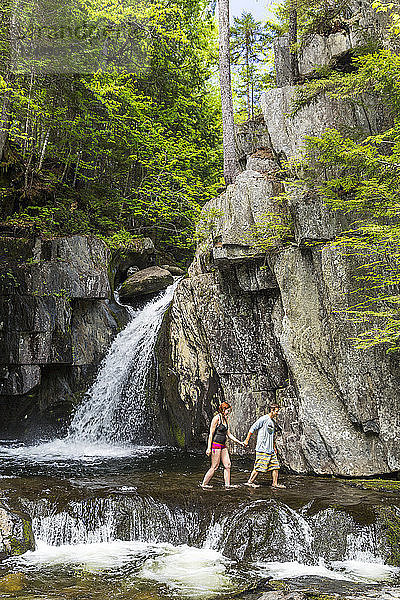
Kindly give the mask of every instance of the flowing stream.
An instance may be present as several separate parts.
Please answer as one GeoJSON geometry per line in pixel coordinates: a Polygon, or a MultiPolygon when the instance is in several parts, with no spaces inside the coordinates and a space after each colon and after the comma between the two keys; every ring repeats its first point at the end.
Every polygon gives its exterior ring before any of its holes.
{"type": "Polygon", "coordinates": [[[234,477],[240,488],[228,492],[215,480],[215,489],[206,493],[198,487],[207,465],[206,459],[159,447],[146,425],[151,418],[151,399],[148,382],[156,342],[164,314],[173,297],[177,282],[133,314],[129,324],[115,339],[99,370],[96,381],[75,413],[67,437],[30,447],[7,443],[0,448],[0,494],[12,505],[16,505],[31,516],[37,549],[0,563],[0,596],[25,600],[152,600],[225,598],[266,577],[288,581],[292,589],[314,589],[318,592],[340,594],[341,598],[400,599],[400,569],[391,565],[394,551],[387,524],[392,519],[400,519],[400,499],[362,492],[338,482],[286,476],[287,490],[276,492],[265,486],[256,491],[243,486],[251,469],[251,460],[234,458],[234,477]],[[2,573],[14,578],[15,592],[2,596],[2,573]]]}
{"type": "MultiPolygon", "coordinates": [[[[388,564],[389,552],[379,513],[386,508],[384,498],[378,507],[366,504],[368,497],[361,498],[356,514],[353,507],[332,507],[332,498],[345,497],[344,486],[337,485],[332,495],[331,483],[321,484],[316,492],[317,500],[293,507],[293,498],[282,499],[266,489],[256,496],[244,488],[229,495],[223,492],[195,493],[192,477],[188,486],[183,477],[165,473],[163,486],[157,483],[157,474],[142,475],[111,480],[104,496],[95,496],[93,479],[85,493],[85,481],[76,481],[67,490],[67,495],[89,493],[90,497],[65,501],[57,497],[57,488],[49,488],[36,499],[24,497],[28,491],[19,490],[24,510],[32,516],[37,549],[7,562],[12,572],[28,574],[35,586],[42,586],[44,599],[51,584],[52,598],[64,599],[66,579],[71,579],[85,599],[102,598],[140,599],[145,590],[147,598],[216,598],[247,587],[265,577],[284,580],[295,589],[314,587],[322,593],[338,593],[345,597],[392,599],[400,597],[400,569],[388,564]],[[365,510],[376,516],[364,522],[365,510]]],[[[308,483],[300,479],[287,482],[299,487],[308,483]]],[[[400,509],[393,506],[393,514],[400,516],[400,509]]]]}

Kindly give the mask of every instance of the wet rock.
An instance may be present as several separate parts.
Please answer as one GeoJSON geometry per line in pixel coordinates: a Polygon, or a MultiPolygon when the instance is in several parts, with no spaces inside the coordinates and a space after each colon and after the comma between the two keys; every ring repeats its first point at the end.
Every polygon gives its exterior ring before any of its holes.
{"type": "Polygon", "coordinates": [[[51,422],[57,427],[60,418],[63,423],[81,394],[90,384],[98,362],[102,359],[114,336],[127,321],[128,313],[126,309],[113,303],[109,279],[110,251],[102,241],[94,237],[77,235],[49,240],[34,238],[0,237],[0,250],[3,258],[0,269],[0,427],[2,434],[19,434],[51,422]],[[56,387],[53,368],[57,365],[58,369],[56,387]]]}
{"type": "Polygon", "coordinates": [[[2,365],[0,368],[0,395],[9,395],[16,396],[26,394],[40,384],[41,378],[41,369],[39,365],[21,365],[17,366],[7,365],[2,365]]]}
{"type": "Polygon", "coordinates": [[[29,550],[35,550],[35,545],[30,517],[17,511],[12,511],[4,504],[0,504],[0,559],[22,554],[29,550]]]}
{"type": "MultiPolygon", "coordinates": [[[[260,596],[258,600],[307,600],[308,596],[304,593],[299,591],[290,591],[292,592],[278,590],[270,591],[264,593],[260,596]]],[[[312,596],[315,598],[317,596],[312,596]]]]}
{"type": "Polygon", "coordinates": [[[22,591],[26,587],[27,583],[27,579],[25,573],[10,573],[0,578],[0,591],[7,593],[14,593],[22,591]]]}
{"type": "Polygon", "coordinates": [[[173,283],[173,277],[169,271],[157,266],[153,266],[139,271],[130,277],[124,282],[119,290],[120,299],[126,302],[133,301],[140,297],[156,293],[166,288],[173,283]]]}
{"type": "Polygon", "coordinates": [[[179,267],[172,265],[161,265],[161,268],[166,270],[170,272],[172,275],[177,276],[181,276],[185,275],[185,271],[179,267]]]}

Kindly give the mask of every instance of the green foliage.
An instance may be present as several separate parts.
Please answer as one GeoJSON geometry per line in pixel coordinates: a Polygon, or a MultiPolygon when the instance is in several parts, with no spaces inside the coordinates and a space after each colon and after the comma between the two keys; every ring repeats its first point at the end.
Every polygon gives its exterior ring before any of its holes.
{"type": "Polygon", "coordinates": [[[276,206],[273,211],[269,211],[256,220],[253,226],[249,228],[243,240],[243,242],[253,248],[256,253],[263,253],[268,254],[273,250],[277,250],[281,249],[294,241],[292,217],[286,207],[286,196],[283,194],[276,198],[276,206]]]}
{"type": "Polygon", "coordinates": [[[214,208],[210,208],[201,212],[196,220],[196,228],[195,239],[198,244],[200,244],[209,239],[210,237],[213,238],[217,230],[218,223],[223,215],[223,212],[219,209],[214,208]]]}
{"type": "Polygon", "coordinates": [[[92,21],[99,26],[104,22],[123,28],[125,49],[136,43],[135,52],[121,54],[123,48],[111,39],[110,44],[121,58],[121,63],[90,74],[15,75],[5,71],[0,79],[0,92],[8,114],[3,126],[7,137],[1,166],[4,174],[0,181],[0,193],[3,199],[0,216],[9,224],[34,226],[41,234],[92,233],[107,237],[126,232],[133,236],[148,234],[160,248],[188,258],[192,252],[193,224],[202,205],[214,195],[221,178],[221,156],[220,109],[215,95],[209,93],[208,81],[215,57],[215,30],[205,2],[190,0],[162,1],[147,5],[145,14],[138,15],[141,9],[135,2],[121,13],[119,3],[103,4],[96,2],[87,5],[92,21]],[[130,18],[137,18],[143,26],[135,40],[126,27],[130,18]]]}
{"type": "Polygon", "coordinates": [[[124,229],[119,231],[108,236],[101,236],[109,248],[113,250],[127,250],[136,249],[141,239],[134,235],[130,232],[124,229]]]}
{"type": "Polygon", "coordinates": [[[235,17],[233,26],[231,28],[231,61],[234,74],[234,96],[237,100],[236,120],[240,120],[253,118],[255,111],[259,110],[259,101],[262,91],[273,84],[274,79],[272,75],[272,45],[275,33],[268,24],[264,25],[260,22],[255,20],[251,13],[243,11],[241,17],[235,17]]]}
{"type": "Polygon", "coordinates": [[[381,2],[380,0],[376,0],[372,3],[372,7],[378,12],[390,13],[390,23],[388,28],[388,32],[394,36],[400,35],[400,16],[399,7],[397,3],[391,2],[381,2]]]}
{"type": "Polygon", "coordinates": [[[335,98],[355,101],[368,92],[391,107],[395,125],[382,134],[371,136],[358,142],[333,129],[327,130],[323,137],[309,137],[303,159],[295,165],[303,183],[315,188],[332,209],[345,213],[352,226],[336,238],[334,243],[341,252],[354,258],[354,262],[359,264],[354,277],[358,287],[353,296],[360,298],[346,311],[347,317],[362,325],[355,340],[356,347],[363,349],[382,344],[390,351],[400,351],[400,124],[398,120],[400,113],[400,58],[387,50],[357,58],[359,68],[357,72],[344,76],[330,93],[335,98]]]}

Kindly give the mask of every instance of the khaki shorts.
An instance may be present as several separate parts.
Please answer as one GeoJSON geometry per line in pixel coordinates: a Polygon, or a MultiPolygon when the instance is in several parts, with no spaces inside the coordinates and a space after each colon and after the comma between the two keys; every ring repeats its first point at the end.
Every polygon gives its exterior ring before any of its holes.
{"type": "Polygon", "coordinates": [[[256,458],[254,466],[254,470],[258,472],[266,472],[278,469],[280,469],[280,465],[275,452],[271,453],[261,452],[256,452],[256,458]]]}

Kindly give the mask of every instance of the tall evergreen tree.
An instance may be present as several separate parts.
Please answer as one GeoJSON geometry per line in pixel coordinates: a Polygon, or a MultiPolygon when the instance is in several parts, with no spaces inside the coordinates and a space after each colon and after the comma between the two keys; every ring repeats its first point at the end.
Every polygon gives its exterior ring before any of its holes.
{"type": "Polygon", "coordinates": [[[265,78],[263,74],[260,70],[260,66],[264,66],[267,59],[267,53],[271,50],[272,44],[272,33],[260,22],[255,20],[252,14],[244,11],[240,18],[235,17],[233,26],[231,29],[231,50],[232,64],[237,67],[240,84],[235,90],[239,97],[245,97],[247,109],[247,118],[251,120],[254,116],[254,107],[260,93],[265,85],[265,78]]]}

